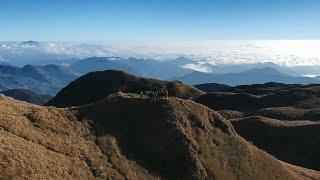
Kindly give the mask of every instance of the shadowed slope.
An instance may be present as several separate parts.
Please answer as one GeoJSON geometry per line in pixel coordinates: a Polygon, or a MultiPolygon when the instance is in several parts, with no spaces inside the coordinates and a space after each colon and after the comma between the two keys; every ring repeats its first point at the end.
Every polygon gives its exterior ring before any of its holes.
{"type": "Polygon", "coordinates": [[[242,112],[238,111],[228,110],[219,110],[219,112],[218,110],[219,114],[221,114],[224,118],[228,120],[231,119],[241,118],[245,117],[246,114],[242,112]]]}
{"type": "Polygon", "coordinates": [[[0,95],[0,179],[13,179],[17,178],[28,179],[94,179],[152,179],[156,178],[138,166],[135,162],[128,160],[122,155],[115,139],[111,136],[108,137],[108,154],[102,151],[96,143],[96,138],[93,130],[87,122],[82,122],[76,109],[66,109],[46,108],[20,102],[0,95]]]}
{"type": "Polygon", "coordinates": [[[320,170],[320,157],[319,153],[320,149],[320,123],[316,122],[306,121],[283,121],[256,116],[257,117],[249,117],[241,119],[236,119],[231,121],[235,128],[238,133],[242,136],[248,140],[253,142],[253,144],[263,149],[269,153],[284,161],[301,166],[314,169],[320,170]]]}
{"type": "Polygon", "coordinates": [[[274,107],[281,107],[292,106],[302,108],[309,108],[311,109],[320,107],[320,86],[315,86],[313,87],[300,87],[294,88],[287,90],[281,90],[270,94],[257,96],[252,94],[244,93],[215,92],[211,93],[204,94],[195,98],[195,101],[199,103],[207,106],[216,110],[234,110],[248,112],[254,112],[261,109],[265,108],[274,107]]]}
{"type": "Polygon", "coordinates": [[[24,103],[2,96],[0,98],[0,178],[21,178],[28,179],[32,178],[77,179],[177,179],[303,179],[319,178],[319,173],[282,163],[266,153],[249,144],[236,134],[230,124],[214,111],[188,100],[172,98],[153,101],[128,94],[109,95],[109,97],[93,104],[77,108],[58,109],[51,107],[41,107],[24,103]]]}
{"type": "Polygon", "coordinates": [[[244,85],[234,86],[230,86],[222,84],[213,83],[209,83],[196,85],[194,86],[199,89],[208,93],[211,92],[224,92],[243,93],[247,93],[255,95],[265,95],[275,93],[281,91],[288,90],[296,88],[302,88],[315,87],[319,85],[313,84],[308,85],[294,84],[287,84],[272,82],[267,82],[269,83],[259,84],[244,85]]]}
{"type": "Polygon", "coordinates": [[[268,108],[262,109],[252,114],[256,116],[261,116],[269,118],[277,119],[282,120],[305,120],[316,121],[320,121],[320,109],[306,109],[291,107],[271,107],[273,108],[268,108]]]}
{"type": "Polygon", "coordinates": [[[204,94],[196,98],[195,101],[199,103],[209,107],[215,110],[234,110],[246,112],[257,110],[260,108],[260,98],[261,97],[250,94],[244,93],[231,93],[217,92],[213,92],[215,93],[210,93],[204,94]]]}
{"type": "Polygon", "coordinates": [[[115,93],[120,91],[125,92],[135,93],[139,94],[140,91],[151,90],[167,90],[170,96],[174,96],[188,99],[201,95],[203,92],[191,86],[185,85],[180,82],[176,81],[170,82],[138,77],[135,76],[122,71],[112,70],[106,70],[108,71],[93,72],[85,75],[79,78],[60,91],[55,98],[54,98],[47,104],[52,106],[61,107],[65,107],[78,105],[82,105],[94,102],[103,98],[111,93],[115,93]]]}
{"type": "Polygon", "coordinates": [[[231,125],[217,113],[205,107],[190,101],[174,98],[151,101],[131,95],[108,96],[108,98],[91,105],[80,108],[80,112],[84,119],[90,119],[94,122],[93,126],[97,134],[100,146],[105,147],[104,137],[112,135],[116,138],[123,153],[130,159],[134,160],[140,165],[160,176],[169,179],[200,179],[204,178],[215,179],[272,179],[278,177],[282,179],[294,178],[289,169],[270,156],[247,143],[235,133],[231,125]],[[129,109],[126,113],[121,113],[129,109]]]}
{"type": "Polygon", "coordinates": [[[209,92],[230,92],[236,90],[236,88],[226,85],[222,84],[212,83],[207,83],[205,84],[201,84],[195,85],[195,87],[203,91],[208,93],[209,92]]]}

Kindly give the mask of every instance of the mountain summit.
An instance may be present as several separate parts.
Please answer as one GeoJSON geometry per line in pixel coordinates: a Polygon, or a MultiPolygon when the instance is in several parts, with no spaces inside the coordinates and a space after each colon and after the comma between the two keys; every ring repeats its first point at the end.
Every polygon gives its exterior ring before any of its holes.
{"type": "Polygon", "coordinates": [[[153,79],[138,77],[122,71],[114,70],[108,70],[106,71],[101,71],[89,73],[79,78],[72,82],[66,87],[61,90],[47,105],[50,105],[58,107],[66,107],[71,106],[88,104],[99,100],[112,93],[121,92],[134,93],[138,94],[142,91],[155,90],[164,90],[168,91],[169,96],[173,96],[187,99],[190,98],[194,98],[204,93],[192,86],[186,85],[178,81],[164,81],[153,79]]]}

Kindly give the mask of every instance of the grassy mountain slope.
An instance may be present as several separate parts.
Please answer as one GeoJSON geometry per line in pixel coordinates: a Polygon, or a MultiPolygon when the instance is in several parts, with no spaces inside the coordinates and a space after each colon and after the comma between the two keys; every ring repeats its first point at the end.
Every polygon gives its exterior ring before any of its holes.
{"type": "Polygon", "coordinates": [[[238,133],[249,141],[253,142],[253,144],[280,159],[287,162],[297,165],[318,170],[320,170],[320,156],[318,152],[320,151],[320,133],[319,135],[320,127],[320,122],[302,121],[288,121],[272,119],[258,116],[249,117],[240,119],[230,120],[238,133]]]}
{"type": "Polygon", "coordinates": [[[254,112],[261,109],[265,108],[276,107],[282,107],[293,106],[299,108],[305,108],[312,109],[320,107],[320,86],[303,86],[301,87],[291,88],[287,90],[280,90],[270,93],[263,95],[256,95],[247,93],[223,92],[214,92],[201,95],[196,98],[195,101],[202,104],[207,106],[216,110],[236,110],[246,112],[254,112]]]}
{"type": "Polygon", "coordinates": [[[178,81],[172,81],[172,82],[138,77],[127,73],[122,71],[114,70],[106,70],[108,71],[93,72],[85,75],[79,78],[71,83],[66,87],[61,90],[48,104],[58,107],[64,107],[78,105],[82,105],[94,102],[99,100],[112,93],[120,92],[140,93],[140,91],[153,90],[167,90],[170,96],[185,98],[193,98],[203,94],[203,92],[191,86],[183,84],[178,81]]]}
{"type": "Polygon", "coordinates": [[[174,98],[162,99],[153,101],[128,94],[117,94],[86,106],[60,109],[52,107],[42,107],[21,102],[2,96],[0,98],[0,178],[21,178],[28,179],[32,178],[81,179],[234,179],[315,179],[320,177],[318,172],[305,169],[283,163],[248,143],[235,133],[230,123],[223,119],[219,114],[212,110],[189,100],[174,98]]]}

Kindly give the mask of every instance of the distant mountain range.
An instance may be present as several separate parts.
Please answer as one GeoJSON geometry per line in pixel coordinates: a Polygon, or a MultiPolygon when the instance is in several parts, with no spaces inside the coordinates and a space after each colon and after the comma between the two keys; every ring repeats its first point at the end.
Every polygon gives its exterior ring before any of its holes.
{"type": "MultiPolygon", "coordinates": [[[[205,57],[194,55],[172,54],[169,55],[161,54],[161,48],[158,55],[154,54],[148,54],[144,51],[144,55],[136,52],[132,49],[118,49],[115,47],[109,46],[103,43],[59,42],[49,42],[29,40],[30,41],[0,41],[0,62],[5,62],[15,66],[23,67],[25,65],[29,64],[41,66],[49,64],[62,65],[66,66],[71,65],[78,61],[89,59],[93,60],[91,57],[97,56],[102,59],[115,59],[122,60],[120,65],[112,65],[111,62],[102,65],[99,69],[93,68],[84,69],[79,67],[81,72],[89,72],[93,70],[107,70],[100,68],[103,67],[115,66],[122,70],[128,71],[129,70],[137,75],[141,75],[155,78],[168,79],[168,78],[172,79],[174,74],[170,74],[174,69],[178,69],[177,77],[183,76],[184,70],[193,70],[203,72],[218,74],[237,73],[256,68],[260,68],[271,67],[283,73],[295,76],[319,76],[320,65],[310,66],[303,65],[287,67],[275,59],[270,59],[271,62],[267,62],[263,59],[264,62],[260,63],[253,63],[252,59],[235,61],[230,60],[222,61],[218,58],[222,55],[217,55],[210,57],[205,57]],[[140,63],[134,60],[143,60],[150,61],[151,65],[141,66],[140,68],[150,69],[150,72],[142,73],[138,70],[136,65],[140,63]],[[169,74],[164,73],[160,70],[164,69],[168,69],[169,74]],[[163,66],[158,69],[154,67],[155,66],[163,66]],[[127,59],[130,59],[129,64],[127,64],[127,59]],[[129,57],[137,57],[135,58],[127,58],[129,57]],[[279,62],[278,64],[272,62],[279,62]]],[[[295,61],[300,61],[299,57],[290,57],[295,61]]],[[[288,58],[288,64],[292,64],[288,58]]],[[[305,59],[301,59],[301,61],[308,61],[305,59]]],[[[222,57],[222,59],[229,58],[227,57],[222,57]]],[[[93,67],[96,65],[90,65],[93,67]]]]}
{"type": "Polygon", "coordinates": [[[131,58],[109,57],[93,57],[71,63],[70,68],[71,70],[80,74],[83,74],[94,71],[99,71],[111,69],[116,69],[125,71],[136,75],[141,76],[166,80],[180,80],[186,83],[194,84],[207,83],[217,83],[231,85],[235,85],[259,83],[273,82],[286,83],[297,83],[301,84],[316,83],[320,83],[319,78],[302,77],[302,74],[316,74],[315,69],[317,68],[305,67],[288,67],[282,66],[272,63],[240,64],[229,64],[221,65],[201,64],[194,60],[183,57],[180,57],[172,60],[160,62],[155,60],[131,58]],[[210,72],[203,72],[197,71],[197,69],[204,70],[210,72]]]}
{"type": "Polygon", "coordinates": [[[185,83],[192,84],[215,83],[224,84],[232,86],[250,84],[256,84],[270,82],[275,82],[291,84],[305,84],[320,83],[320,82],[317,78],[301,77],[290,76],[270,67],[263,68],[256,68],[252,69],[242,72],[236,73],[218,74],[214,74],[198,72],[193,72],[188,74],[181,77],[175,78],[185,83]]]}
{"type": "Polygon", "coordinates": [[[12,66],[0,65],[0,90],[17,89],[28,89],[41,94],[55,95],[61,88],[65,86],[71,81],[77,77],[74,73],[67,69],[63,67],[54,65],[38,66],[27,65],[21,68],[12,66]]]}
{"type": "MultiPolygon", "coordinates": [[[[0,60],[0,90],[17,89],[29,89],[37,93],[44,94],[55,95],[60,89],[68,84],[78,76],[91,72],[98,71],[102,71],[114,69],[125,71],[137,76],[152,78],[163,80],[178,80],[188,84],[194,84],[214,83],[232,86],[251,84],[258,84],[270,82],[286,83],[291,84],[316,84],[320,83],[320,77],[312,77],[293,76],[298,72],[296,68],[290,68],[284,67],[271,63],[243,64],[239,65],[219,65],[201,64],[194,60],[183,57],[181,57],[168,61],[158,61],[150,59],[127,58],[115,57],[93,57],[84,59],[74,59],[70,60],[69,64],[62,65],[50,65],[40,66],[26,65],[20,68],[9,64],[0,60]],[[203,68],[204,65],[210,73],[196,71],[193,69],[203,68]]],[[[42,46],[38,42],[28,41],[22,43],[28,46],[42,46]]],[[[226,88],[224,87],[206,86],[202,88],[226,88]]],[[[301,72],[306,68],[300,67],[301,72]]],[[[313,70],[310,74],[315,73],[313,70]]]]}
{"type": "Polygon", "coordinates": [[[101,71],[111,69],[116,69],[124,71],[129,72],[136,75],[141,76],[160,79],[164,80],[185,75],[186,74],[192,72],[192,70],[180,67],[178,63],[165,62],[161,62],[153,60],[147,59],[149,60],[143,59],[131,58],[109,57],[93,57],[73,63],[70,67],[73,71],[81,74],[85,74],[89,72],[97,71],[101,71]]]}

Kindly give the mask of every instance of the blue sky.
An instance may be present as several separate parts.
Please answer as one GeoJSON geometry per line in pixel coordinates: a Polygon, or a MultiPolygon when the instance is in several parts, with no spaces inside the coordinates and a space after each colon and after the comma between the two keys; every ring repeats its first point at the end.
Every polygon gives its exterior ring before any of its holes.
{"type": "Polygon", "coordinates": [[[69,41],[102,41],[112,39],[201,39],[320,39],[320,0],[315,0],[0,0],[0,41],[17,40],[29,40],[58,41],[62,40],[69,41]]]}

